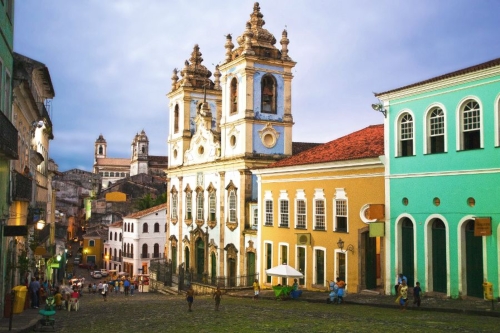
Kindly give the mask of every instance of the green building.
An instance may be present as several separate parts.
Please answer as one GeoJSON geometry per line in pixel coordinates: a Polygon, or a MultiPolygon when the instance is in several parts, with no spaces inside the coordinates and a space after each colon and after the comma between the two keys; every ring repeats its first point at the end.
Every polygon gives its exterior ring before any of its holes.
{"type": "Polygon", "coordinates": [[[395,274],[402,273],[407,277],[410,286],[419,281],[424,291],[442,293],[454,298],[464,296],[483,297],[483,283],[487,281],[493,284],[495,298],[499,296],[500,276],[499,236],[500,227],[500,58],[494,60],[389,91],[376,94],[382,103],[373,108],[386,113],[385,125],[386,187],[386,245],[388,249],[386,291],[394,293],[395,274]]]}

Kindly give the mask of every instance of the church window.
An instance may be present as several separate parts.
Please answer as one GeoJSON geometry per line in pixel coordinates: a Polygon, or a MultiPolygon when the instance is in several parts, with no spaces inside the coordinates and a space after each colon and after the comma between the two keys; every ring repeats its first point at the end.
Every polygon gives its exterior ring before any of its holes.
{"type": "Polygon", "coordinates": [[[188,220],[192,220],[192,193],[190,192],[186,192],[186,219],[188,220]]]}
{"type": "Polygon", "coordinates": [[[174,133],[177,133],[179,130],[179,108],[178,104],[176,104],[174,110],[174,133]]]}
{"type": "Polygon", "coordinates": [[[235,190],[231,190],[229,193],[229,222],[236,222],[236,194],[235,190]]]}
{"type": "Polygon", "coordinates": [[[171,218],[173,219],[177,219],[177,204],[178,206],[177,199],[177,192],[173,192],[172,194],[172,198],[171,203],[172,203],[171,212],[171,218]]]}
{"type": "Polygon", "coordinates": [[[144,154],[146,151],[144,144],[142,147],[141,145],[141,152],[144,154]]]}
{"type": "Polygon", "coordinates": [[[204,216],[204,204],[203,191],[201,190],[200,189],[197,193],[196,205],[197,207],[197,220],[202,221],[204,216]]]}
{"type": "Polygon", "coordinates": [[[143,228],[142,232],[144,233],[148,233],[148,225],[147,223],[143,223],[143,228]]]}
{"type": "Polygon", "coordinates": [[[237,113],[238,109],[238,85],[237,78],[233,78],[231,81],[231,85],[230,102],[230,109],[232,114],[235,113],[237,113]]]}
{"type": "Polygon", "coordinates": [[[154,227],[154,231],[155,233],[159,233],[160,232],[160,228],[159,223],[155,223],[154,227]]]}
{"type": "Polygon", "coordinates": [[[216,217],[216,198],[215,191],[214,191],[209,194],[209,220],[211,221],[215,221],[216,217]]]}
{"type": "Polygon", "coordinates": [[[99,155],[102,155],[103,153],[103,147],[101,146],[99,146],[99,155]]]}
{"type": "Polygon", "coordinates": [[[261,95],[262,112],[264,113],[277,114],[276,107],[277,95],[276,82],[273,76],[268,74],[263,77],[261,83],[261,91],[262,97],[261,95]]]}

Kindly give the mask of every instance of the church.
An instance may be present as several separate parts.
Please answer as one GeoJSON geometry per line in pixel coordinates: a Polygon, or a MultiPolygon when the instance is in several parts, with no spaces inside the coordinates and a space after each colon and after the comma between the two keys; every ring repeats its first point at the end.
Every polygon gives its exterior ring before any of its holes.
{"type": "Polygon", "coordinates": [[[167,95],[169,102],[168,165],[166,258],[171,259],[174,267],[181,265],[196,278],[204,277],[228,286],[251,284],[257,273],[257,262],[264,257],[258,246],[258,188],[256,178],[249,170],[263,167],[314,145],[305,143],[292,143],[293,122],[291,96],[294,62],[288,54],[289,41],[286,29],[282,33],[278,48],[276,37],[263,27],[265,23],[258,3],[254,4],[253,10],[242,34],[236,38],[237,46],[233,42],[233,37],[228,33],[224,46],[225,58],[215,67],[212,81],[212,72],[204,66],[200,47],[195,45],[189,59],[181,70],[174,69],[170,91],[167,95]]]}
{"type": "Polygon", "coordinates": [[[102,179],[101,188],[105,189],[118,180],[131,176],[141,174],[145,174],[165,177],[165,172],[168,165],[168,156],[153,156],[149,155],[149,141],[144,129],[140,134],[137,133],[131,143],[131,158],[113,158],[107,157],[107,143],[102,134],[98,138],[95,142],[93,172],[100,175],[102,179]]]}

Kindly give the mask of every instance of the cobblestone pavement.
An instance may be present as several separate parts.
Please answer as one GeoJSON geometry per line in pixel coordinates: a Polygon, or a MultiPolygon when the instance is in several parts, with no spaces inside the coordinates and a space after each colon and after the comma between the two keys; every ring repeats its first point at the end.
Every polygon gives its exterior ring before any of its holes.
{"type": "MultiPolygon", "coordinates": [[[[349,295],[350,301],[342,305],[326,305],[326,293],[304,292],[302,300],[275,301],[272,291],[262,291],[262,299],[256,302],[251,299],[251,290],[234,293],[235,298],[224,294],[219,312],[214,311],[214,303],[210,296],[196,296],[192,312],[188,312],[184,295],[166,295],[158,293],[139,293],[127,297],[122,294],[111,294],[105,303],[102,296],[84,294],[81,300],[81,307],[78,312],[58,311],[56,315],[56,332],[177,332],[337,332],[382,332],[408,330],[415,332],[496,332],[500,322],[500,318],[449,313],[445,314],[433,311],[401,311],[394,307],[394,297],[349,295]],[[369,304],[374,305],[370,298],[376,300],[387,299],[389,308],[381,306],[361,306],[353,303],[355,298],[367,300],[369,304]]],[[[28,309],[32,316],[38,316],[36,310],[28,309]]]]}

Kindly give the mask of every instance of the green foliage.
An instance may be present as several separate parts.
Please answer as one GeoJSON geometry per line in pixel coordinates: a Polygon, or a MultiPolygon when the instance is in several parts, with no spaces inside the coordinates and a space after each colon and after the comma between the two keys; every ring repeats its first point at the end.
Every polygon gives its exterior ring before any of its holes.
{"type": "Polygon", "coordinates": [[[164,193],[160,196],[153,198],[150,193],[148,193],[136,202],[135,207],[135,208],[139,210],[143,210],[162,204],[166,202],[166,193],[164,193]]]}

